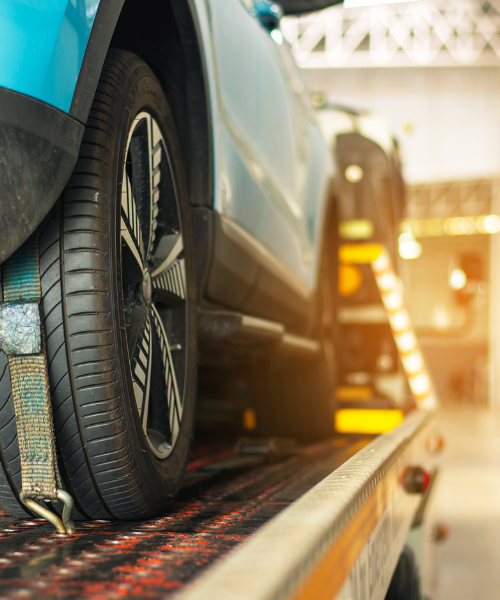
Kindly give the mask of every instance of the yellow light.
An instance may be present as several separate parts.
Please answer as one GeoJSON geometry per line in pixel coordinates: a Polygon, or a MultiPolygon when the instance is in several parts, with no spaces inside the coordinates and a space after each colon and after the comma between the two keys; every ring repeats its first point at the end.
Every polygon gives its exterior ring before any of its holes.
{"type": "Polygon", "coordinates": [[[465,234],[466,235],[470,235],[474,233],[475,231],[475,219],[472,217],[463,217],[460,222],[460,227],[461,233],[465,234]]]}
{"type": "Polygon", "coordinates": [[[406,356],[400,357],[403,364],[404,368],[406,372],[413,375],[421,372],[424,367],[422,356],[418,353],[413,353],[406,356]]]}
{"type": "Polygon", "coordinates": [[[399,254],[402,258],[407,260],[411,259],[415,259],[419,257],[422,253],[422,246],[417,240],[414,239],[410,240],[405,240],[399,243],[399,254]]]}
{"type": "Polygon", "coordinates": [[[351,265],[339,265],[338,272],[338,291],[341,296],[349,296],[357,292],[360,288],[363,280],[361,271],[358,267],[351,265]]]}
{"type": "Polygon", "coordinates": [[[357,183],[361,181],[364,175],[363,170],[359,165],[352,164],[348,166],[345,170],[345,177],[349,182],[353,183],[357,183]]]}
{"type": "Polygon", "coordinates": [[[487,216],[478,216],[476,220],[476,227],[478,232],[482,234],[486,234],[488,233],[484,225],[487,216]]]}
{"type": "Polygon", "coordinates": [[[413,238],[424,237],[431,237],[440,236],[444,234],[453,236],[460,235],[485,234],[494,234],[500,232],[500,216],[494,214],[490,215],[486,215],[459,217],[452,217],[444,219],[440,219],[436,218],[424,220],[405,220],[400,225],[400,229],[401,233],[410,234],[413,238]]]}
{"type": "Polygon", "coordinates": [[[399,350],[403,353],[409,353],[413,351],[417,348],[417,341],[412,331],[408,331],[396,336],[396,343],[399,350]]]}
{"type": "Polygon", "coordinates": [[[450,218],[445,220],[444,227],[445,233],[448,235],[454,235],[454,232],[452,227],[453,219],[450,218]]]}
{"type": "Polygon", "coordinates": [[[449,284],[452,289],[457,290],[463,289],[467,283],[467,277],[464,271],[460,268],[456,268],[452,270],[450,275],[449,284]]]}
{"type": "Polygon", "coordinates": [[[438,236],[442,235],[443,231],[443,223],[441,219],[431,219],[427,221],[426,220],[425,224],[426,236],[438,236]]]}
{"type": "Polygon", "coordinates": [[[368,386],[340,386],[336,388],[335,395],[338,400],[364,400],[373,398],[374,394],[374,389],[368,386]]]}
{"type": "MultiPolygon", "coordinates": [[[[404,133],[411,134],[414,132],[414,124],[411,122],[406,122],[403,126],[404,133]]],[[[373,1],[369,3],[371,4],[370,5],[381,3],[379,2],[375,2],[373,1]]]]}
{"type": "Polygon", "coordinates": [[[377,244],[342,244],[339,249],[339,261],[342,263],[358,263],[363,264],[370,263],[377,259],[383,251],[383,247],[377,244]]]}
{"type": "Polygon", "coordinates": [[[420,373],[411,378],[409,383],[412,393],[418,396],[422,396],[428,393],[430,388],[430,383],[428,378],[425,373],[420,373]]]}
{"type": "Polygon", "coordinates": [[[422,247],[416,240],[412,233],[401,233],[398,239],[399,245],[399,252],[400,256],[404,259],[412,259],[417,258],[421,255],[422,251],[422,247]]]}
{"type": "Polygon", "coordinates": [[[389,316],[389,321],[392,328],[397,335],[405,331],[409,328],[410,324],[408,313],[405,311],[401,311],[396,313],[389,316]]]}
{"type": "Polygon", "coordinates": [[[367,219],[358,219],[356,220],[351,220],[341,221],[339,225],[339,234],[342,239],[367,239],[374,235],[374,225],[372,221],[367,219]]]}
{"type": "Polygon", "coordinates": [[[335,414],[335,429],[340,433],[380,434],[390,431],[400,424],[404,419],[404,414],[401,410],[395,409],[338,409],[335,414]]]}
{"type": "Polygon", "coordinates": [[[486,232],[492,234],[500,232],[500,217],[497,215],[490,215],[485,218],[484,223],[484,228],[486,232]]]}
{"type": "Polygon", "coordinates": [[[452,219],[451,220],[451,227],[452,235],[460,235],[462,232],[461,223],[462,225],[462,220],[460,217],[456,217],[452,219]]]}
{"type": "Polygon", "coordinates": [[[254,410],[250,408],[246,408],[244,412],[243,417],[243,425],[245,430],[249,431],[253,431],[257,426],[257,420],[256,415],[254,410]]]}
{"type": "Polygon", "coordinates": [[[377,369],[384,372],[384,371],[388,371],[392,369],[394,364],[394,361],[391,355],[387,354],[381,354],[377,359],[376,363],[377,369]]]}
{"type": "Polygon", "coordinates": [[[383,302],[385,307],[387,311],[394,312],[399,311],[403,309],[403,301],[401,293],[398,290],[394,290],[385,294],[383,297],[383,302]]]}
{"type": "Polygon", "coordinates": [[[378,285],[382,293],[388,293],[391,291],[396,289],[398,284],[395,274],[392,272],[386,272],[378,278],[378,285]]]}

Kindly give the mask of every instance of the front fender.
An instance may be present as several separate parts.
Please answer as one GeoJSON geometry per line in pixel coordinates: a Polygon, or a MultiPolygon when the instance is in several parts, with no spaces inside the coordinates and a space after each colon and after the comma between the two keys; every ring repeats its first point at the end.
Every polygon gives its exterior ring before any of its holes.
{"type": "Polygon", "coordinates": [[[70,109],[78,77],[93,24],[101,0],[0,0],[0,86],[30,96],[68,113],[70,109]]]}
{"type": "Polygon", "coordinates": [[[62,192],[75,166],[87,118],[110,40],[124,0],[0,0],[0,263],[16,250],[38,226],[62,192]]]}

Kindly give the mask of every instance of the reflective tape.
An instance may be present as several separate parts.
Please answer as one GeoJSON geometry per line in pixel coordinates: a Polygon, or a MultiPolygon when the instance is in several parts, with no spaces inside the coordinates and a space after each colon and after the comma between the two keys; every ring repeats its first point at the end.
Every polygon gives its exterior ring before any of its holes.
{"type": "Polygon", "coordinates": [[[404,419],[404,415],[403,411],[395,409],[348,408],[350,409],[337,409],[335,412],[335,428],[338,433],[354,433],[376,435],[386,433],[398,426],[404,419]]]}
{"type": "Polygon", "coordinates": [[[372,269],[393,336],[408,382],[410,389],[419,408],[434,410],[437,406],[437,399],[421,353],[417,339],[414,333],[410,318],[405,306],[402,285],[394,270],[390,256],[385,247],[379,244],[344,244],[339,246],[339,261],[341,265],[358,264],[371,264],[372,269]]]}
{"type": "Polygon", "coordinates": [[[366,264],[371,263],[379,257],[384,250],[383,246],[376,244],[344,244],[339,246],[339,261],[344,264],[355,263],[366,264]]]}
{"type": "Polygon", "coordinates": [[[384,247],[381,252],[371,264],[377,285],[385,308],[388,315],[389,322],[396,346],[398,350],[410,389],[419,408],[434,410],[437,406],[437,399],[420,350],[404,301],[402,286],[394,271],[391,259],[386,249],[384,247]]]}

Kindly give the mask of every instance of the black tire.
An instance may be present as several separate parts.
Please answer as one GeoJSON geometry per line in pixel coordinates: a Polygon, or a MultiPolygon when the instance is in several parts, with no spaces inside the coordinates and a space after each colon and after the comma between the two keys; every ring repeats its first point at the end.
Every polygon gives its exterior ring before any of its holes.
{"type": "MultiPolygon", "coordinates": [[[[109,50],[82,142],[77,166],[58,204],[40,227],[39,238],[44,318],[54,419],[61,475],[66,490],[73,496],[78,515],[84,518],[144,519],[160,513],[179,490],[187,462],[192,434],[197,367],[196,346],[196,298],[193,244],[185,180],[174,122],[158,80],[142,60],[127,51],[109,50]]],[[[0,427],[0,441],[4,449],[4,467],[17,471],[17,463],[9,458],[0,427]]],[[[0,502],[12,514],[12,502],[5,502],[0,485],[0,502]]],[[[8,483],[18,488],[20,483],[13,474],[8,483]]],[[[6,422],[0,403],[0,418],[6,422]]]]}
{"type": "Polygon", "coordinates": [[[421,596],[420,583],[420,578],[418,566],[413,550],[410,546],[405,545],[400,556],[391,580],[390,585],[384,600],[420,600],[421,596]]]}
{"type": "Polygon", "coordinates": [[[338,250],[336,204],[332,197],[329,207],[323,239],[319,285],[316,301],[315,321],[311,328],[310,337],[317,339],[320,344],[320,354],[315,357],[286,357],[263,361],[251,370],[248,379],[250,390],[251,403],[256,413],[257,433],[262,436],[270,436],[274,435],[292,438],[299,442],[310,443],[330,437],[335,434],[334,417],[336,407],[335,390],[338,376],[335,343],[338,338],[336,313],[337,303],[337,262],[338,250]]]}

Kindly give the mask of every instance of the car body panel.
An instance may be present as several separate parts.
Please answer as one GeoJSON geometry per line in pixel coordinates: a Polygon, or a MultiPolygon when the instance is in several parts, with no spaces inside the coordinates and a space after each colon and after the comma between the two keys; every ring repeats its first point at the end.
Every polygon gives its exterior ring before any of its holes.
{"type": "Polygon", "coordinates": [[[306,88],[284,41],[278,37],[279,44],[249,10],[251,3],[234,0],[194,0],[205,50],[212,109],[214,152],[214,210],[234,220],[268,249],[312,291],[317,287],[317,273],[321,238],[318,234],[328,195],[328,187],[334,172],[329,150],[312,115],[306,88]]]}
{"type": "Polygon", "coordinates": [[[87,44],[100,0],[0,0],[0,86],[37,99],[68,113],[70,108],[87,44]]]}

